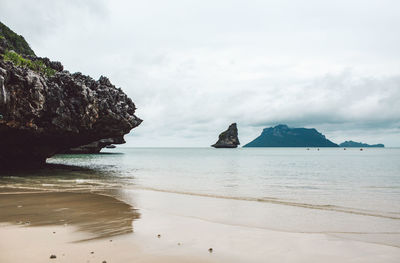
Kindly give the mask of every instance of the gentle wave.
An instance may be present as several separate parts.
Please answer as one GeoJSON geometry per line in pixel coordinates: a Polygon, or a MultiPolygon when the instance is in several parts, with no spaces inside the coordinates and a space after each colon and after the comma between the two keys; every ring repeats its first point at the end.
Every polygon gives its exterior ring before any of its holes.
{"type": "Polygon", "coordinates": [[[282,205],[297,207],[312,209],[330,211],[367,216],[391,219],[400,220],[400,216],[396,216],[385,214],[380,214],[375,211],[358,209],[356,208],[345,207],[333,205],[324,205],[312,204],[296,202],[286,201],[276,198],[271,197],[265,198],[267,197],[262,198],[248,197],[228,196],[211,194],[203,193],[190,192],[186,191],[180,191],[150,187],[136,185],[132,188],[143,190],[147,190],[161,192],[179,194],[185,195],[205,197],[223,199],[235,200],[246,201],[261,202],[282,205]]]}

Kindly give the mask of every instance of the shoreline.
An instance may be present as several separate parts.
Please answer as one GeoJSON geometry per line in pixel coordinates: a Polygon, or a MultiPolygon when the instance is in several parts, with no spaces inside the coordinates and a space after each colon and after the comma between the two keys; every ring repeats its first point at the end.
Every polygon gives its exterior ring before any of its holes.
{"type": "Polygon", "coordinates": [[[333,205],[314,204],[308,203],[296,202],[292,202],[272,197],[257,198],[253,197],[229,196],[219,195],[204,193],[199,193],[184,191],[178,191],[174,190],[162,189],[151,187],[142,187],[136,186],[132,189],[165,193],[193,196],[211,198],[233,200],[242,201],[257,202],[287,206],[297,207],[309,209],[323,210],[328,211],[353,214],[365,216],[378,217],[390,219],[400,220],[400,216],[392,216],[389,214],[396,214],[393,212],[386,212],[386,214],[382,214],[374,213],[374,211],[363,209],[333,205]]]}
{"type": "Polygon", "coordinates": [[[350,240],[400,248],[400,233],[398,230],[400,226],[400,220],[397,219],[373,217],[351,213],[346,213],[334,211],[313,209],[302,207],[244,200],[217,198],[206,196],[191,195],[187,196],[177,193],[138,189],[125,189],[124,191],[129,193],[125,196],[130,196],[129,192],[138,194],[141,198],[138,203],[144,204],[141,209],[145,208],[152,211],[158,211],[167,214],[203,220],[206,222],[216,223],[224,225],[243,227],[285,233],[312,234],[322,234],[350,240]],[[159,204],[159,200],[164,200],[163,203],[172,203],[177,204],[173,207],[167,207],[159,204]],[[234,207],[234,209],[229,209],[229,207],[234,207]],[[197,208],[193,210],[192,206],[197,208]]]}
{"type": "MultiPolygon", "coordinates": [[[[218,206],[218,200],[208,197],[192,197],[188,199],[183,195],[153,192],[146,190],[118,189],[117,193],[119,197],[112,197],[98,193],[56,192],[5,194],[0,197],[8,196],[18,203],[27,197],[30,203],[38,202],[32,196],[44,196],[42,200],[54,199],[54,195],[63,195],[57,204],[51,208],[55,211],[79,203],[84,212],[91,206],[93,214],[82,218],[80,211],[63,220],[71,220],[68,224],[56,224],[55,220],[61,220],[56,215],[53,221],[38,222],[33,220],[27,225],[15,225],[15,217],[10,216],[11,210],[1,209],[0,235],[4,237],[0,242],[0,262],[42,262],[47,259],[51,262],[103,262],[125,262],[129,261],[142,262],[262,262],[266,259],[270,262],[308,262],[312,261],[335,262],[397,262],[400,257],[400,247],[355,240],[324,233],[308,233],[279,231],[247,225],[238,225],[218,222],[211,215],[218,206]],[[115,214],[123,215],[135,210],[141,216],[128,218],[133,232],[118,232],[118,228],[125,228],[118,222],[120,216],[114,217],[115,214]],[[111,214],[107,212],[111,207],[106,203],[119,206],[111,214]],[[105,236],[92,238],[96,231],[105,232],[105,236]],[[49,260],[51,253],[57,253],[57,259],[49,260]],[[91,198],[79,198],[75,195],[89,195],[91,198]],[[208,252],[209,247],[213,247],[213,253],[208,252]],[[8,220],[3,220],[8,212],[8,220]],[[6,221],[14,220],[13,225],[6,221]],[[203,214],[196,216],[195,211],[203,214]],[[82,201],[87,203],[82,206],[82,201]],[[203,212],[208,210],[208,215],[203,212]],[[25,248],[25,242],[29,248],[25,248]]],[[[44,211],[30,210],[26,203],[14,211],[21,209],[36,216],[44,211]]],[[[49,217],[48,212],[38,218],[49,217]]],[[[12,205],[8,199],[7,204],[12,205]]]]}

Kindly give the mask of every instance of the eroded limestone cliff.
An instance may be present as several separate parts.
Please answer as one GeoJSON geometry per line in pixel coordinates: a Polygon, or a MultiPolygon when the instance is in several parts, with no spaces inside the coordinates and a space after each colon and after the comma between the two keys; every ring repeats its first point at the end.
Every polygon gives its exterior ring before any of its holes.
{"type": "Polygon", "coordinates": [[[0,32],[0,166],[20,164],[24,165],[44,163],[47,158],[57,153],[102,139],[120,137],[127,133],[143,121],[135,116],[135,105],[120,88],[116,88],[104,75],[98,81],[80,73],[72,73],[64,70],[60,62],[53,62],[46,58],[39,58],[31,54],[19,54],[9,49],[14,45],[0,32]]]}

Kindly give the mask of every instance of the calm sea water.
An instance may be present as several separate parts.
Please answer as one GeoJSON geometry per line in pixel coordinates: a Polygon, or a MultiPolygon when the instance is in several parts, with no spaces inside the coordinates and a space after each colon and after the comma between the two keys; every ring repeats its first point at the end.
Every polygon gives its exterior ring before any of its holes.
{"type": "MultiPolygon", "coordinates": [[[[106,153],[90,155],[58,155],[48,160],[49,163],[66,165],[28,172],[9,172],[0,177],[0,186],[4,188],[9,187],[49,189],[98,189],[112,187],[127,189],[143,189],[184,195],[188,197],[209,197],[230,202],[221,206],[228,206],[231,212],[234,205],[249,214],[250,221],[257,227],[271,227],[281,229],[302,231],[297,226],[302,225],[301,220],[308,221],[303,224],[320,225],[315,231],[328,231],[389,235],[382,239],[398,239],[389,243],[399,245],[400,223],[400,148],[368,148],[361,151],[357,148],[353,149],[333,148],[310,149],[302,148],[250,148],[228,149],[198,148],[117,148],[106,150],[106,153]],[[291,217],[298,218],[284,226],[270,213],[281,213],[270,210],[272,206],[294,208],[285,212],[285,218],[291,217]],[[340,218],[334,225],[351,225],[352,227],[331,228],[332,218],[340,218]],[[267,204],[269,208],[262,212],[267,204]],[[367,232],[372,229],[376,232],[367,232]]],[[[230,220],[244,217],[237,212],[230,220]]]]}
{"type": "Polygon", "coordinates": [[[383,212],[400,214],[400,149],[352,149],[345,150],[337,148],[326,149],[284,148],[245,148],[233,149],[191,148],[120,148],[108,151],[116,154],[84,155],[61,155],[51,159],[50,163],[59,163],[91,168],[115,176],[125,182],[139,187],[178,192],[244,199],[271,201],[275,199],[283,201],[316,205],[331,205],[370,210],[379,213],[383,212]]]}
{"type": "MultiPolygon", "coordinates": [[[[25,178],[15,179],[28,187],[30,183],[50,187],[53,179],[61,182],[70,183],[69,179],[74,180],[74,186],[92,185],[101,187],[108,184],[113,185],[133,186],[141,188],[173,192],[269,202],[279,202],[309,205],[336,206],[365,210],[380,214],[393,214],[400,217],[400,148],[371,148],[361,151],[357,148],[344,150],[340,148],[323,148],[319,150],[312,148],[252,148],[226,149],[199,148],[119,148],[111,150],[107,149],[106,153],[89,155],[59,155],[49,159],[49,163],[88,168],[88,170],[54,171],[53,177],[50,178],[47,170],[33,172],[31,177],[24,171],[25,178]]],[[[8,176],[21,175],[9,171],[8,176]]],[[[3,177],[0,182],[10,182],[3,177]]]]}

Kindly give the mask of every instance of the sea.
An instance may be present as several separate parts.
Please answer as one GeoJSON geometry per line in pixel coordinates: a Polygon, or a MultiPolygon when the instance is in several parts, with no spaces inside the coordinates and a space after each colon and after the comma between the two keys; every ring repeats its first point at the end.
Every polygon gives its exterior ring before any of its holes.
{"type": "Polygon", "coordinates": [[[48,166],[41,169],[3,171],[0,180],[0,188],[7,189],[61,191],[98,191],[106,189],[119,189],[114,192],[115,197],[128,202],[139,210],[152,208],[167,209],[169,213],[182,214],[219,223],[269,229],[279,231],[329,234],[336,237],[352,239],[400,247],[400,148],[282,148],[248,148],[226,149],[202,148],[130,148],[118,147],[114,149],[106,149],[100,154],[57,155],[47,160],[48,166]],[[138,199],[136,193],[142,193],[138,199]]]}

